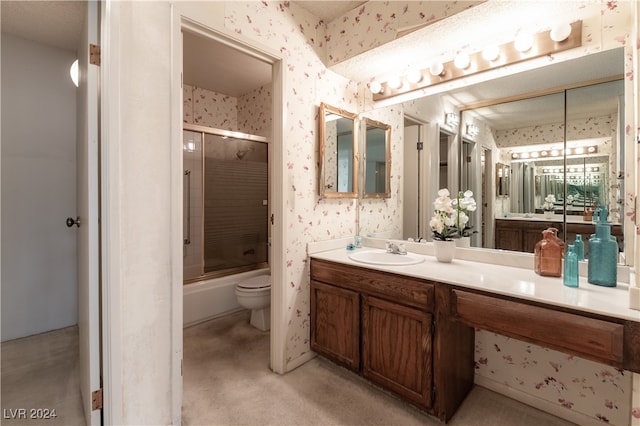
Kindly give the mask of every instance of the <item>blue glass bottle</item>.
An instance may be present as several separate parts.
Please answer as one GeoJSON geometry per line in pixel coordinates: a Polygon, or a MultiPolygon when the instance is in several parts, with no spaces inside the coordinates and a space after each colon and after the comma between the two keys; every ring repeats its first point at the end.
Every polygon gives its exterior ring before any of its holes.
{"type": "Polygon", "coordinates": [[[581,234],[577,234],[574,241],[574,251],[577,257],[578,261],[580,261],[584,260],[584,242],[582,238],[581,234]]]}
{"type": "Polygon", "coordinates": [[[611,235],[610,225],[607,221],[608,211],[601,205],[598,209],[598,220],[595,224],[595,232],[589,240],[588,280],[588,283],[609,287],[615,287],[617,283],[617,265],[618,245],[614,236],[611,235]]]}
{"type": "Polygon", "coordinates": [[[578,287],[579,283],[578,264],[578,258],[573,245],[569,245],[564,260],[564,264],[563,285],[570,287],[578,287]]]}

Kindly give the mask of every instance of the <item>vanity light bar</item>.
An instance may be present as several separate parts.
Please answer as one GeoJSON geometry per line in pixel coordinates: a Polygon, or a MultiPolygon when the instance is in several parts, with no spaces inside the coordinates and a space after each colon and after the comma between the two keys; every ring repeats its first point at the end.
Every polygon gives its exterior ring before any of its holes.
{"type": "MultiPolygon", "coordinates": [[[[511,160],[523,160],[541,158],[560,158],[565,155],[565,150],[561,149],[553,149],[551,150],[530,151],[524,152],[515,152],[511,154],[511,160]]],[[[566,156],[577,155],[594,154],[598,152],[597,146],[590,146],[586,147],[567,148],[566,152],[566,156]]]]}
{"type": "Polygon", "coordinates": [[[500,67],[578,47],[582,45],[582,21],[579,20],[570,24],[571,30],[568,36],[560,41],[554,41],[551,36],[552,29],[532,35],[533,45],[525,51],[520,51],[516,48],[515,41],[509,42],[498,46],[499,55],[495,56],[495,51],[486,53],[480,52],[473,53],[468,55],[469,63],[466,67],[461,68],[457,67],[463,65],[459,56],[457,66],[454,60],[444,63],[434,63],[429,68],[411,72],[411,77],[395,78],[385,83],[373,82],[369,86],[372,92],[373,100],[376,101],[407,93],[462,77],[500,67]]]}
{"type": "MultiPolygon", "coordinates": [[[[543,173],[564,173],[565,169],[563,168],[543,168],[543,173]]],[[[567,169],[567,173],[582,173],[584,172],[584,168],[582,167],[571,167],[567,169]]],[[[587,167],[586,170],[588,172],[599,172],[599,167],[587,167]]]]}

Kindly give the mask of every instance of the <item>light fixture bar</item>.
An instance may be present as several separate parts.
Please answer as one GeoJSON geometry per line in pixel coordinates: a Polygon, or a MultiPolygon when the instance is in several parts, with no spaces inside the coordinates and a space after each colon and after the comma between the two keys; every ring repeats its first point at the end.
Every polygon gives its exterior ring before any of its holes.
{"type": "Polygon", "coordinates": [[[435,75],[427,69],[421,70],[422,79],[414,84],[403,77],[402,84],[399,88],[391,88],[387,82],[381,83],[381,90],[377,93],[373,93],[373,100],[376,101],[407,93],[427,87],[449,81],[466,76],[512,64],[582,46],[582,21],[571,22],[571,32],[565,40],[557,42],[552,40],[550,36],[551,30],[538,33],[533,35],[533,46],[525,52],[521,52],[516,49],[513,41],[499,45],[500,54],[497,59],[492,61],[484,58],[482,52],[477,52],[469,55],[471,65],[465,69],[456,68],[453,60],[442,64],[443,68],[442,73],[435,75]]]}

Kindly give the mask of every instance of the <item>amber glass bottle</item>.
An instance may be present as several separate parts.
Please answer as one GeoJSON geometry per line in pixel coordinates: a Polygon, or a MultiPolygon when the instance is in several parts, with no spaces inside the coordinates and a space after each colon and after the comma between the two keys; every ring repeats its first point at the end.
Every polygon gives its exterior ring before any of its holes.
{"type": "Polygon", "coordinates": [[[543,237],[536,245],[534,251],[534,271],[541,276],[545,276],[562,277],[562,263],[563,247],[559,244],[555,228],[550,228],[542,231],[543,237]]]}

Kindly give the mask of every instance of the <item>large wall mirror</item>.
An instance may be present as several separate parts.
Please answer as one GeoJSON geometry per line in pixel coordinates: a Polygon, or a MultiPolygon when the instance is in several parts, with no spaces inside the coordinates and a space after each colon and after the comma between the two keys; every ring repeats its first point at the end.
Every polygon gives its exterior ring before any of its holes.
{"type": "Polygon", "coordinates": [[[391,159],[390,148],[391,134],[391,126],[368,118],[363,118],[364,134],[364,154],[363,158],[364,168],[364,185],[363,198],[390,198],[390,181],[391,159]]]}
{"type": "Polygon", "coordinates": [[[319,195],[324,198],[357,198],[358,194],[358,141],[357,114],[322,103],[319,109],[319,157],[320,162],[319,195]]]}
{"type": "Polygon", "coordinates": [[[606,208],[613,235],[617,238],[621,254],[624,250],[623,217],[623,182],[617,178],[620,171],[624,169],[625,148],[624,143],[624,82],[618,74],[601,80],[577,83],[565,90],[555,89],[551,93],[465,110],[462,114],[462,122],[470,122],[484,130],[477,136],[483,144],[493,146],[497,155],[495,196],[485,201],[494,204],[495,234],[493,240],[483,241],[483,247],[532,252],[536,242],[541,238],[541,230],[551,226],[558,228],[560,236],[570,245],[579,234],[586,241],[585,248],[588,258],[588,240],[593,231],[592,212],[597,206],[606,208]]]}

